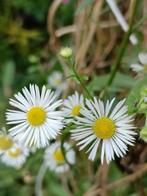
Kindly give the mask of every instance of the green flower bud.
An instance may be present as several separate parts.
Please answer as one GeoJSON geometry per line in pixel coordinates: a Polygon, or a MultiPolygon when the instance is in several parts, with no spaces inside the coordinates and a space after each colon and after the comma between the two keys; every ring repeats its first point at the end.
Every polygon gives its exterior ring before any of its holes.
{"type": "Polygon", "coordinates": [[[144,101],[140,104],[139,111],[144,111],[144,113],[146,109],[147,111],[147,103],[145,103],[144,101]]]}
{"type": "Polygon", "coordinates": [[[145,86],[141,89],[140,95],[142,96],[140,97],[144,99],[146,96],[147,98],[147,86],[145,86]]]}
{"type": "Polygon", "coordinates": [[[143,127],[143,128],[140,133],[140,137],[143,141],[147,142],[147,126],[143,127]]]}
{"type": "Polygon", "coordinates": [[[62,48],[59,53],[61,57],[62,56],[64,58],[70,58],[72,56],[73,52],[71,48],[67,47],[63,48],[62,48]]]}

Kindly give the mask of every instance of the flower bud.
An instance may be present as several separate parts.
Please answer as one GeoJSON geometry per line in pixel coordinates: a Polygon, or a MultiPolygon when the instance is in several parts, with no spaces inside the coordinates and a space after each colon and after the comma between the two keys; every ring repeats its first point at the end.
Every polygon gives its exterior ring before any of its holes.
{"type": "Polygon", "coordinates": [[[67,47],[63,48],[62,48],[59,53],[61,57],[66,58],[70,58],[71,57],[73,53],[71,48],[67,47]]]}
{"type": "Polygon", "coordinates": [[[147,86],[144,86],[141,90],[140,95],[142,96],[140,97],[146,100],[147,98],[147,86]]]}
{"type": "Polygon", "coordinates": [[[147,142],[147,126],[143,127],[143,128],[140,132],[140,137],[143,141],[147,142]]]}

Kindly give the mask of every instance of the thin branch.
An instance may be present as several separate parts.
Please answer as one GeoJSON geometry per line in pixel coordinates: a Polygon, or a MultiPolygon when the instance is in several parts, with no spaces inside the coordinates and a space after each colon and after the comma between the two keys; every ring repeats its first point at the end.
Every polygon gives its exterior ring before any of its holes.
{"type": "MultiPolygon", "coordinates": [[[[127,32],[129,28],[127,23],[125,19],[117,5],[115,1],[116,0],[106,0],[112,11],[116,18],[116,19],[124,31],[127,32]]],[[[135,45],[139,42],[138,41],[135,35],[131,35],[130,37],[130,41],[131,41],[133,45],[135,45]]]]}
{"type": "MultiPolygon", "coordinates": [[[[105,185],[105,190],[114,190],[116,188],[121,187],[121,186],[130,184],[130,183],[135,181],[143,175],[147,173],[147,163],[142,165],[140,165],[137,169],[136,167],[136,172],[134,172],[134,173],[127,176],[121,179],[111,183],[107,185],[105,185]]],[[[91,192],[91,196],[96,196],[102,192],[102,188],[97,188],[95,191],[91,192]]],[[[89,196],[87,195],[85,194],[85,196],[89,196]]]]}
{"type": "Polygon", "coordinates": [[[136,13],[138,2],[137,0],[133,0],[133,8],[130,20],[129,28],[126,34],[125,35],[119,50],[118,53],[116,60],[112,68],[110,76],[107,82],[106,86],[102,92],[101,92],[99,97],[102,98],[104,97],[109,87],[110,87],[114,80],[118,69],[119,69],[122,60],[127,47],[128,46],[129,38],[132,33],[134,21],[134,18],[136,13]]]}

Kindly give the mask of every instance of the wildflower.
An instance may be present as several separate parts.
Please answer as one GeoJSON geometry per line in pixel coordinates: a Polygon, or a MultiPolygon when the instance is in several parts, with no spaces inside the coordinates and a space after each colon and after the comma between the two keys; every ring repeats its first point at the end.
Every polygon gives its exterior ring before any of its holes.
{"type": "Polygon", "coordinates": [[[142,52],[141,54],[140,52],[138,56],[140,63],[134,64],[131,65],[132,70],[137,73],[143,72],[147,72],[147,53],[142,52]]]}
{"type": "Polygon", "coordinates": [[[29,155],[29,151],[28,148],[25,147],[19,144],[15,143],[13,143],[13,146],[6,151],[1,157],[1,161],[7,165],[10,166],[17,168],[19,168],[23,165],[26,160],[27,156],[29,155]]]}
{"type": "Polygon", "coordinates": [[[59,53],[61,57],[66,58],[70,58],[72,55],[72,49],[68,47],[64,47],[66,48],[62,48],[59,53]]]}
{"type": "Polygon", "coordinates": [[[64,120],[68,123],[73,121],[73,117],[74,119],[75,117],[80,115],[81,111],[81,110],[84,106],[84,100],[83,95],[79,95],[76,91],[75,94],[74,94],[70,96],[66,99],[65,98],[64,105],[64,109],[63,109],[66,120],[64,120]]]}
{"type": "Polygon", "coordinates": [[[40,91],[37,85],[30,85],[28,90],[25,86],[22,90],[23,93],[19,93],[14,96],[16,100],[12,99],[10,99],[10,105],[14,106],[18,110],[8,110],[6,114],[6,119],[7,117],[8,124],[16,124],[15,126],[9,129],[10,133],[15,140],[19,141],[23,144],[29,146],[34,146],[39,148],[44,147],[48,145],[50,139],[55,139],[56,137],[60,132],[60,131],[63,127],[63,121],[62,113],[63,112],[55,110],[60,106],[61,106],[62,101],[60,100],[56,101],[56,98],[55,93],[43,86],[41,92],[40,91]]]}
{"type": "Polygon", "coordinates": [[[63,90],[64,91],[67,87],[67,83],[63,80],[63,75],[62,73],[58,71],[54,71],[50,76],[49,74],[48,81],[49,85],[56,90],[55,92],[57,96],[59,96],[63,90]]]}
{"type": "MultiPolygon", "coordinates": [[[[54,171],[58,173],[63,173],[69,170],[69,166],[66,162],[63,154],[61,148],[61,143],[57,141],[58,142],[56,142],[52,144],[46,149],[44,157],[45,162],[50,169],[50,170],[54,171]]],[[[75,153],[73,149],[71,148],[70,144],[65,142],[64,144],[65,154],[66,159],[70,164],[74,164],[75,162],[75,153]]]]}
{"type": "Polygon", "coordinates": [[[102,101],[98,100],[94,97],[94,101],[86,100],[86,104],[87,108],[85,106],[81,111],[82,117],[77,117],[76,125],[77,125],[76,129],[72,130],[72,138],[78,142],[77,145],[80,146],[80,150],[81,150],[88,146],[88,152],[90,152],[89,157],[90,160],[94,160],[96,155],[99,144],[102,143],[101,157],[101,161],[103,164],[104,158],[108,164],[114,158],[115,153],[118,157],[122,157],[128,151],[127,145],[133,145],[135,132],[131,131],[135,127],[130,123],[133,121],[133,117],[127,114],[127,108],[124,104],[125,100],[121,101],[113,108],[114,98],[111,102],[107,101],[105,105],[102,101]]]}

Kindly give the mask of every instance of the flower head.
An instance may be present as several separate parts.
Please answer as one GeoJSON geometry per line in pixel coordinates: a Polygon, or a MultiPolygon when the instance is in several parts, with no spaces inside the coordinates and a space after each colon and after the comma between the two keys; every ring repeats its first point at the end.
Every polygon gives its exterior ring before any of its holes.
{"type": "Polygon", "coordinates": [[[12,147],[13,143],[12,139],[8,136],[6,135],[0,135],[0,154],[1,154],[6,151],[12,147]]]}
{"type": "Polygon", "coordinates": [[[66,118],[66,122],[68,123],[73,121],[73,117],[74,118],[80,115],[81,111],[81,110],[84,106],[84,100],[83,95],[79,95],[76,91],[75,94],[74,94],[70,96],[66,99],[65,98],[64,105],[64,114],[66,118]]]}
{"type": "Polygon", "coordinates": [[[138,56],[140,63],[134,64],[131,65],[132,70],[137,73],[144,72],[146,73],[147,71],[147,53],[143,52],[141,54],[140,52],[138,56]]]}
{"type": "MultiPolygon", "coordinates": [[[[56,142],[52,144],[46,149],[44,158],[45,162],[49,168],[53,171],[58,172],[56,173],[61,173],[65,172],[69,170],[69,166],[66,162],[63,154],[61,148],[61,143],[57,141],[58,142],[56,142]]],[[[65,156],[67,160],[70,164],[74,164],[75,162],[75,153],[73,149],[71,147],[69,143],[64,143],[65,155],[65,156]]]]}
{"type": "Polygon", "coordinates": [[[48,83],[51,87],[55,89],[55,92],[58,97],[62,92],[63,91],[67,88],[67,83],[65,80],[64,82],[63,75],[60,71],[55,71],[50,75],[49,75],[48,79],[48,83]]]}
{"type": "Polygon", "coordinates": [[[68,47],[64,47],[66,48],[62,48],[59,53],[61,57],[66,58],[66,59],[71,57],[73,52],[72,53],[72,49],[68,47]]]}
{"type": "Polygon", "coordinates": [[[113,158],[115,153],[118,157],[122,157],[128,151],[127,145],[133,145],[135,132],[130,130],[135,128],[131,123],[133,121],[133,117],[127,114],[127,108],[124,104],[125,100],[121,101],[113,108],[115,98],[111,102],[107,101],[105,105],[102,101],[95,99],[94,97],[94,101],[86,100],[86,104],[87,108],[85,106],[81,111],[82,117],[78,117],[76,122],[77,128],[71,131],[72,133],[72,138],[78,142],[77,145],[80,146],[80,150],[84,149],[87,145],[88,149],[87,153],[90,152],[89,157],[90,160],[94,160],[96,155],[99,144],[102,143],[101,158],[101,162],[103,163],[105,158],[108,164],[113,158]]]}
{"type": "Polygon", "coordinates": [[[56,97],[54,93],[50,90],[46,89],[45,85],[42,88],[41,93],[37,85],[30,85],[28,90],[25,86],[22,90],[23,93],[19,93],[14,96],[16,100],[12,99],[10,99],[10,105],[14,106],[18,110],[10,110],[6,113],[6,117],[8,122],[8,124],[16,124],[15,126],[9,129],[10,134],[14,137],[14,139],[20,142],[25,145],[30,146],[34,146],[40,148],[40,147],[44,147],[48,145],[50,139],[55,139],[58,134],[59,134],[61,129],[63,128],[63,124],[62,120],[63,120],[62,112],[57,110],[58,107],[61,106],[62,101],[60,100],[56,101],[56,97]]]}
{"type": "Polygon", "coordinates": [[[6,151],[1,157],[1,161],[7,165],[10,166],[17,168],[19,168],[23,165],[26,160],[26,159],[29,154],[29,152],[28,148],[25,147],[20,144],[19,144],[15,142],[14,144],[13,142],[13,146],[6,151]]]}

